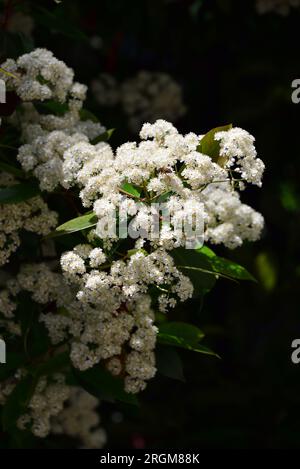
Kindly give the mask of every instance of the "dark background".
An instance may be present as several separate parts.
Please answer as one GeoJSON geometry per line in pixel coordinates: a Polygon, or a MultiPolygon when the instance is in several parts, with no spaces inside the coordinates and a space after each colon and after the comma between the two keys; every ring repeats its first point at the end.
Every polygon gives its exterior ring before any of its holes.
{"type": "MultiPolygon", "coordinates": [[[[258,15],[254,1],[212,0],[108,0],[74,1],[53,2],[6,2],[6,8],[26,8],[35,19],[33,40],[1,30],[2,58],[16,56],[35,47],[46,47],[75,70],[77,80],[87,84],[99,73],[107,72],[122,80],[143,69],[167,72],[182,85],[188,112],[176,125],[181,132],[205,133],[211,128],[231,122],[236,126],[243,127],[255,136],[258,153],[266,165],[263,188],[248,189],[242,198],[265,216],[266,226],[262,239],[254,244],[247,244],[233,252],[220,248],[215,251],[247,267],[259,280],[259,284],[237,284],[221,279],[214,290],[205,298],[201,306],[193,301],[173,313],[175,318],[194,322],[207,333],[206,343],[221,356],[221,360],[181,351],[186,383],[158,376],[151,382],[141,398],[142,406],[136,410],[104,403],[101,412],[108,434],[108,447],[213,448],[300,448],[300,367],[291,362],[291,341],[300,336],[300,310],[299,306],[300,264],[298,241],[300,229],[299,163],[300,159],[298,130],[300,106],[291,102],[291,81],[300,77],[299,40],[300,10],[292,9],[287,17],[272,13],[258,15]],[[90,44],[90,38],[96,35],[102,38],[102,48],[96,51],[90,44]]],[[[86,107],[94,112],[108,128],[117,127],[111,142],[114,146],[135,137],[128,134],[125,117],[120,110],[104,110],[98,107],[90,94],[86,107]]],[[[55,443],[49,438],[46,444],[50,447],[55,443]]]]}

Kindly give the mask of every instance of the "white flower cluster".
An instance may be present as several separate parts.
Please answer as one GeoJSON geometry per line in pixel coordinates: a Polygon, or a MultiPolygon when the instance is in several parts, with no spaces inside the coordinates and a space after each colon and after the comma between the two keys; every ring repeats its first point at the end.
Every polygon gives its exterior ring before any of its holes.
{"type": "Polygon", "coordinates": [[[62,167],[63,163],[64,153],[76,143],[86,143],[104,132],[106,128],[99,124],[90,120],[80,121],[80,110],[82,106],[82,101],[78,99],[68,101],[68,105],[69,111],[62,117],[39,114],[30,103],[23,107],[23,112],[24,122],[22,122],[23,138],[26,143],[20,147],[17,158],[25,171],[32,171],[34,176],[40,181],[40,186],[42,190],[52,191],[60,184],[64,184],[64,176],[62,167]]]}
{"type": "Polygon", "coordinates": [[[262,182],[262,178],[265,166],[263,162],[257,157],[257,153],[254,144],[255,138],[242,128],[233,128],[226,131],[220,131],[215,134],[215,140],[220,141],[220,157],[224,159],[224,167],[227,169],[232,169],[241,175],[242,180],[257,185],[261,188],[262,182]]]}
{"type": "Polygon", "coordinates": [[[82,448],[87,449],[101,449],[105,444],[107,439],[106,434],[103,428],[99,427],[100,419],[99,412],[95,411],[99,405],[99,400],[78,387],[72,386],[70,389],[70,395],[63,411],[54,418],[51,423],[51,433],[60,435],[63,434],[78,440],[81,442],[82,448]]]}
{"type": "MultiPolygon", "coordinates": [[[[37,384],[33,395],[28,403],[27,412],[19,417],[17,423],[17,427],[21,430],[30,430],[37,438],[44,438],[51,434],[59,435],[63,434],[79,441],[82,448],[91,449],[100,449],[106,444],[106,432],[100,425],[100,417],[98,409],[100,403],[98,399],[92,396],[82,389],[76,386],[70,386],[66,384],[65,376],[60,373],[56,373],[49,376],[41,376],[37,384]]],[[[12,378],[0,383],[0,404],[4,405],[7,399],[21,379],[26,376],[26,372],[20,368],[12,378]]]]}
{"type": "MultiPolygon", "coordinates": [[[[106,443],[106,435],[103,429],[98,426],[100,420],[96,409],[99,404],[98,400],[79,388],[67,385],[63,374],[56,374],[49,377],[42,376],[28,405],[28,411],[19,418],[17,426],[21,429],[30,429],[35,436],[44,438],[50,433],[63,434],[80,440],[84,448],[100,448],[106,443]]],[[[57,340],[54,330],[65,326],[64,319],[67,310],[63,308],[75,301],[74,295],[64,280],[61,274],[53,272],[46,264],[24,264],[17,275],[6,282],[6,288],[0,292],[0,312],[3,318],[0,322],[0,327],[4,327],[10,334],[20,335],[20,325],[15,316],[15,312],[17,308],[17,295],[24,290],[30,293],[34,301],[48,310],[50,304],[57,313],[57,309],[61,311],[61,317],[57,314],[57,321],[50,331],[57,340]],[[62,324],[58,321],[62,317],[62,324]]],[[[0,405],[3,405],[21,378],[25,376],[24,370],[20,370],[10,379],[0,383],[0,405]]],[[[51,317],[51,312],[41,316],[41,321],[43,318],[51,317]]],[[[65,336],[64,332],[59,339],[63,340],[65,336]]],[[[74,323],[73,327],[74,331],[78,325],[74,323]]],[[[71,321],[67,323],[71,326],[71,321]]]]}
{"type": "MultiPolygon", "coordinates": [[[[191,282],[173,267],[170,257],[163,267],[160,258],[155,267],[154,258],[147,265],[148,273],[135,254],[127,265],[123,262],[113,264],[110,274],[93,269],[88,273],[88,266],[95,265],[99,266],[105,259],[101,249],[79,244],[73,252],[66,253],[62,259],[62,267],[71,286],[67,285],[60,273],[55,273],[45,264],[31,264],[23,265],[18,275],[7,282],[6,287],[0,294],[0,311],[3,317],[0,325],[5,325],[13,333],[19,333],[20,328],[14,317],[16,306],[16,295],[21,291],[30,292],[34,301],[42,305],[51,305],[51,309],[41,314],[40,319],[48,330],[50,338],[54,345],[68,340],[71,347],[71,359],[74,366],[81,370],[85,370],[102,361],[111,373],[125,377],[125,387],[128,392],[137,392],[145,387],[145,382],[154,376],[156,371],[154,352],[157,330],[153,323],[154,319],[150,297],[144,294],[148,284],[156,282],[155,275],[161,277],[156,280],[161,283],[170,281],[179,282],[172,285],[170,294],[177,294],[183,302],[192,292],[191,282]],[[143,269],[148,276],[143,285],[138,284],[143,269]],[[127,278],[121,277],[125,271],[127,271],[127,278]],[[164,274],[163,268],[168,271],[168,275],[164,274]],[[79,286],[82,288],[75,297],[79,286]]],[[[165,305],[167,301],[172,302],[168,295],[163,295],[161,302],[165,305]]]]}
{"type": "Polygon", "coordinates": [[[17,274],[13,277],[8,279],[5,283],[5,288],[0,291],[0,326],[5,328],[9,332],[14,335],[21,335],[21,327],[15,316],[15,312],[17,308],[17,296],[20,292],[25,291],[31,294],[33,301],[41,305],[45,305],[53,303],[59,308],[72,301],[73,297],[67,286],[63,280],[62,275],[51,271],[47,264],[43,263],[38,263],[34,264],[23,264],[17,274]]]}
{"type": "Polygon", "coordinates": [[[227,184],[217,184],[208,186],[203,192],[205,209],[208,215],[207,222],[207,227],[205,233],[205,239],[214,244],[223,244],[228,248],[233,249],[242,245],[244,240],[255,241],[260,237],[264,222],[262,215],[254,210],[248,205],[241,203],[239,195],[236,191],[233,191],[231,186],[228,182],[227,184]]]}
{"type": "MultiPolygon", "coordinates": [[[[76,144],[65,153],[63,168],[66,184],[76,184],[82,187],[80,194],[83,205],[87,207],[91,206],[99,219],[95,234],[103,238],[103,221],[107,219],[107,224],[112,225],[116,212],[120,213],[126,212],[135,220],[131,221],[136,228],[145,228],[146,235],[140,237],[149,240],[153,246],[168,249],[186,245],[186,237],[181,228],[183,219],[189,214],[199,214],[204,222],[204,240],[218,244],[222,243],[231,248],[241,245],[244,239],[253,241],[259,238],[263,225],[263,217],[248,206],[241,202],[239,194],[235,188],[233,173],[238,177],[239,188],[243,190],[245,181],[260,186],[265,164],[256,156],[253,137],[243,129],[236,128],[216,133],[215,138],[220,144],[220,156],[223,161],[222,166],[214,162],[211,157],[196,150],[202,138],[192,133],[182,136],[172,124],[159,119],[155,124],[144,124],[140,134],[143,141],[139,144],[130,142],[120,146],[114,156],[108,144],[104,143],[93,146],[87,143],[76,144]],[[165,206],[171,218],[175,223],[162,225],[158,239],[153,240],[148,228],[153,217],[153,202],[158,201],[163,195],[167,195],[165,206]],[[144,189],[145,198],[135,198],[122,189],[125,182],[144,189]]],[[[111,238],[116,237],[113,231],[111,238]]]]}
{"type": "Polygon", "coordinates": [[[176,295],[183,301],[191,296],[193,289],[190,281],[177,270],[171,257],[165,253],[157,251],[147,256],[139,252],[133,255],[126,261],[114,261],[108,272],[101,271],[101,264],[106,261],[102,249],[79,245],[62,256],[61,263],[64,274],[71,286],[77,290],[77,301],[67,306],[68,314],[60,318],[55,314],[44,314],[42,318],[53,342],[57,343],[69,336],[72,344],[71,356],[74,366],[82,370],[88,369],[102,360],[111,373],[125,377],[125,389],[129,392],[137,392],[145,388],[145,382],[153,377],[156,373],[154,351],[156,341],[157,329],[154,325],[154,316],[151,306],[151,298],[146,294],[150,285],[169,285],[169,290],[160,297],[161,309],[165,309],[168,303],[173,306],[177,302],[172,298],[176,295]],[[97,264],[97,269],[93,268],[97,264]]]}
{"type": "Polygon", "coordinates": [[[11,120],[15,125],[21,127],[24,144],[19,149],[17,158],[26,172],[32,171],[33,175],[40,181],[41,190],[53,191],[58,185],[63,183],[62,163],[64,152],[77,142],[88,142],[103,133],[105,129],[100,123],[89,120],[81,120],[80,114],[86,94],[87,87],[74,81],[74,75],[73,70],[67,67],[63,62],[56,59],[51,52],[45,49],[37,49],[20,57],[16,61],[9,59],[2,64],[3,68],[15,76],[3,75],[7,88],[14,89],[23,102],[11,120]],[[39,113],[32,103],[47,100],[55,100],[65,106],[63,115],[51,114],[51,105],[48,113],[39,113]]]}
{"type": "MultiPolygon", "coordinates": [[[[86,370],[101,362],[111,373],[124,379],[126,392],[138,393],[156,373],[154,352],[157,334],[151,302],[151,291],[155,292],[160,311],[165,312],[179,301],[185,301],[193,295],[193,284],[176,266],[170,251],[176,248],[186,246],[187,236],[181,225],[188,214],[194,227],[198,214],[203,222],[203,240],[233,248],[241,245],[245,239],[253,241],[259,238],[263,225],[263,217],[241,201],[238,190],[244,189],[246,182],[260,186],[265,165],[256,155],[253,137],[243,129],[235,128],[215,133],[214,139],[220,150],[218,160],[200,152],[202,137],[192,133],[182,136],[172,124],[164,120],[144,124],[140,133],[141,143],[129,142],[122,145],[114,152],[108,143],[102,142],[94,145],[89,142],[104,130],[98,123],[80,120],[80,112],[85,95],[85,87],[73,82],[73,72],[46,50],[39,49],[15,61],[6,61],[6,69],[18,75],[19,79],[9,78],[8,82],[24,101],[55,99],[66,105],[66,111],[61,115],[39,113],[33,103],[23,103],[12,120],[21,130],[24,143],[19,149],[18,158],[24,170],[37,177],[43,190],[52,191],[58,186],[79,188],[83,206],[90,208],[95,213],[96,227],[88,233],[88,244],[80,244],[60,258],[63,274],[54,272],[45,264],[26,264],[0,295],[0,311],[3,317],[1,325],[6,321],[8,330],[17,334],[20,329],[15,317],[16,295],[23,290],[30,292],[34,301],[43,306],[40,319],[46,327],[53,344],[68,344],[73,365],[80,370],[86,370]],[[121,237],[120,232],[103,236],[103,227],[115,223],[116,214],[122,222],[124,213],[129,215],[132,224],[139,233],[131,250],[121,253],[116,250],[112,253],[111,248],[121,237]],[[153,216],[153,205],[162,200],[171,218],[171,223],[160,222],[159,235],[153,239],[150,227],[153,216]]],[[[163,107],[158,103],[174,102],[179,109],[178,100],[173,97],[178,93],[166,77],[155,78],[146,74],[124,85],[126,109],[132,117],[142,110],[143,119],[151,120],[162,114],[163,107]],[[170,88],[172,97],[162,99],[164,88],[170,88]],[[138,103],[145,91],[148,97],[140,108],[138,103]]],[[[21,226],[39,232],[36,224],[31,217],[21,226]]],[[[55,223],[48,214],[47,222],[55,223]]],[[[172,117],[176,116],[176,109],[172,108],[172,117]]],[[[45,432],[47,417],[41,431],[45,432]]],[[[23,204],[33,203],[33,198],[23,204]]]]}
{"type": "Polygon", "coordinates": [[[290,12],[291,8],[295,7],[296,8],[300,6],[300,0],[256,0],[256,7],[259,14],[262,14],[267,13],[273,11],[283,16],[287,16],[290,12]]]}
{"type": "Polygon", "coordinates": [[[26,291],[31,293],[34,302],[44,305],[55,301],[58,307],[64,305],[66,301],[70,301],[70,295],[68,295],[68,289],[66,289],[60,273],[52,272],[48,265],[44,263],[33,263],[31,264],[24,264],[22,265],[19,273],[12,279],[7,281],[7,288],[11,295],[15,295],[22,291],[26,291]]]}
{"type": "Polygon", "coordinates": [[[70,387],[65,384],[65,378],[63,374],[57,373],[50,377],[42,376],[36,385],[34,393],[28,405],[28,411],[19,417],[17,425],[20,430],[30,429],[35,437],[45,438],[51,432],[51,419],[56,416],[57,416],[63,411],[64,405],[70,395],[70,387]]]}
{"type": "MultiPolygon", "coordinates": [[[[207,156],[196,151],[201,138],[193,133],[183,137],[169,122],[160,120],[153,124],[145,124],[141,132],[142,144],[128,143],[118,148],[115,157],[107,143],[96,147],[86,143],[76,144],[65,153],[64,172],[67,183],[82,186],[81,196],[84,206],[92,206],[100,222],[105,214],[109,215],[112,209],[122,210],[123,205],[142,227],[146,225],[150,214],[150,202],[163,194],[168,194],[167,205],[174,215],[191,210],[202,210],[205,221],[205,239],[235,247],[241,244],[245,239],[253,240],[259,237],[263,224],[263,218],[251,208],[241,203],[239,195],[235,188],[231,174],[235,172],[240,176],[240,180],[260,185],[264,166],[256,156],[253,137],[243,130],[236,128],[215,134],[215,139],[220,142],[220,155],[223,160],[222,167],[207,156]],[[125,182],[144,189],[145,196],[137,201],[128,193],[125,199],[122,187],[125,182]]],[[[159,291],[158,299],[160,310],[164,312],[170,307],[174,307],[177,300],[185,301],[192,296],[193,287],[189,279],[177,269],[172,258],[166,250],[182,245],[182,239],[174,232],[162,231],[161,238],[152,243],[152,252],[148,253],[142,248],[144,239],[137,239],[136,250],[127,258],[108,262],[104,250],[87,245],[80,245],[62,256],[61,265],[66,279],[77,292],[77,302],[68,309],[69,315],[62,320],[48,314],[43,317],[53,341],[62,340],[67,329],[74,337],[71,355],[74,365],[83,370],[102,360],[107,360],[106,365],[112,373],[125,375],[125,389],[129,392],[138,392],[155,373],[154,351],[156,334],[150,307],[150,298],[146,296],[151,286],[155,286],[159,291]],[[124,345],[132,350],[124,356],[124,345]],[[139,311],[143,310],[142,323],[139,311]]],[[[96,240],[99,233],[98,225],[95,230],[96,240]]]]}
{"type": "MultiPolygon", "coordinates": [[[[19,232],[22,230],[33,232],[42,235],[46,235],[55,228],[57,221],[57,216],[56,212],[49,210],[47,205],[39,195],[23,202],[14,204],[0,204],[0,265],[4,265],[8,260],[11,254],[16,251],[20,244],[19,232]]],[[[17,182],[13,176],[7,173],[2,172],[0,175],[0,187],[5,188],[15,185],[17,182]]]]}
{"type": "Polygon", "coordinates": [[[55,58],[51,52],[45,49],[37,49],[32,52],[20,56],[16,61],[12,59],[7,59],[1,66],[15,77],[6,74],[3,78],[6,82],[8,88],[15,89],[17,94],[24,101],[55,99],[64,102],[68,94],[72,90],[74,73],[71,69],[67,67],[64,63],[55,58]]]}
{"type": "Polygon", "coordinates": [[[182,91],[180,85],[174,81],[172,77],[165,73],[144,71],[140,71],[135,77],[125,80],[122,84],[118,84],[115,78],[107,74],[102,74],[92,82],[91,87],[95,97],[99,104],[107,107],[116,105],[120,101],[123,110],[128,117],[128,124],[131,131],[137,133],[144,122],[148,122],[152,123],[161,118],[175,122],[186,112],[186,108],[183,103],[182,91]]]}
{"type": "MultiPolygon", "coordinates": [[[[142,295],[147,294],[150,285],[161,286],[163,292],[168,292],[168,302],[174,307],[176,303],[175,297],[178,297],[181,301],[185,301],[192,296],[193,290],[191,282],[176,267],[173,259],[164,249],[158,249],[149,254],[139,249],[127,259],[114,261],[108,266],[103,266],[110,271],[101,270],[101,266],[98,262],[98,269],[93,269],[95,251],[102,251],[101,248],[92,249],[87,257],[87,253],[81,252],[84,248],[80,245],[62,256],[61,265],[66,279],[71,283],[77,286],[78,290],[77,297],[80,302],[87,305],[97,305],[103,313],[103,316],[113,314],[125,304],[140,300],[142,295]]],[[[160,295],[162,306],[165,302],[166,293],[160,295]]],[[[101,262],[104,262],[105,257],[97,252],[97,258],[101,257],[101,262]]],[[[165,307],[161,306],[164,312],[165,307]]]]}

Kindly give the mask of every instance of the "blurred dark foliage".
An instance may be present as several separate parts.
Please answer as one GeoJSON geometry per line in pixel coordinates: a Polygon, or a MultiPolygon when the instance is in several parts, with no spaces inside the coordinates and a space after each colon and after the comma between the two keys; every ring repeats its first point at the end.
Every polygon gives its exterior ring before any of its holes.
{"type": "MultiPolygon", "coordinates": [[[[273,13],[258,15],[255,9],[255,1],[213,0],[92,0],[88,1],[72,0],[57,4],[53,1],[1,2],[7,16],[15,8],[27,9],[35,22],[32,40],[18,34],[8,33],[3,21],[1,33],[1,58],[16,56],[35,47],[46,47],[75,70],[77,80],[87,84],[100,72],[109,72],[121,80],[142,69],[168,72],[182,85],[188,112],[177,125],[181,132],[194,131],[201,134],[213,127],[231,122],[255,135],[258,153],[266,165],[263,189],[250,189],[243,197],[265,216],[266,224],[264,235],[260,242],[245,245],[229,254],[225,249],[216,249],[218,254],[230,257],[248,268],[258,278],[259,284],[237,284],[224,280],[219,281],[214,291],[204,299],[201,310],[192,301],[173,313],[174,318],[184,320],[188,318],[209,334],[211,347],[219,353],[221,360],[186,352],[181,353],[186,383],[159,377],[151,383],[143,395],[141,409],[133,409],[104,403],[101,412],[108,431],[109,447],[216,448],[300,448],[300,367],[291,363],[291,341],[300,336],[300,311],[299,307],[300,263],[298,242],[300,231],[300,205],[299,182],[300,172],[299,123],[300,107],[291,102],[291,82],[300,75],[299,53],[297,49],[300,12],[294,9],[287,18],[273,13]],[[90,39],[97,36],[101,49],[91,47],[90,39]]],[[[130,139],[124,115],[98,108],[90,94],[86,107],[95,113],[108,128],[116,127],[111,143],[115,145],[130,139]]],[[[48,438],[45,446],[52,447],[56,440],[48,438]]]]}

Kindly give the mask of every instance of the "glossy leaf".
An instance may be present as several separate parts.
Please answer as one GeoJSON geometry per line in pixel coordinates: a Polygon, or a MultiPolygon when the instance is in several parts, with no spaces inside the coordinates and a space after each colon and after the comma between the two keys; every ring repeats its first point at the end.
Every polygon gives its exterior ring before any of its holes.
{"type": "Polygon", "coordinates": [[[36,103],[35,105],[37,109],[41,112],[51,113],[58,116],[63,116],[69,109],[68,105],[66,103],[62,103],[52,100],[48,100],[50,101],[36,103]]]}
{"type": "Polygon", "coordinates": [[[56,228],[55,232],[50,235],[51,237],[56,236],[64,235],[90,228],[96,225],[98,220],[96,215],[92,212],[90,212],[86,214],[72,219],[56,228]]]}
{"type": "Polygon", "coordinates": [[[174,259],[176,265],[185,275],[189,277],[193,284],[194,288],[194,293],[197,297],[200,294],[206,293],[211,290],[214,286],[216,282],[216,277],[214,273],[211,273],[211,267],[208,259],[203,254],[202,256],[196,251],[192,249],[177,248],[170,253],[174,259]]]}
{"type": "Polygon", "coordinates": [[[225,276],[229,278],[240,280],[248,280],[256,282],[255,278],[252,274],[248,272],[246,268],[232,261],[222,257],[217,256],[212,250],[205,246],[197,250],[197,253],[203,256],[205,256],[207,261],[210,265],[211,270],[217,274],[225,276]]]}
{"type": "Polygon", "coordinates": [[[159,328],[158,338],[158,342],[162,344],[175,346],[178,347],[197,352],[210,355],[217,356],[217,354],[205,346],[199,344],[199,342],[204,336],[203,332],[195,326],[184,323],[170,322],[161,324],[159,328]]]}
{"type": "Polygon", "coordinates": [[[121,187],[122,191],[126,192],[126,193],[135,197],[135,198],[139,198],[141,194],[141,190],[135,186],[129,183],[125,182],[121,187]]]}
{"type": "Polygon", "coordinates": [[[194,343],[198,343],[204,336],[204,334],[198,327],[191,324],[186,323],[182,322],[166,322],[161,325],[159,329],[159,333],[163,333],[165,334],[172,335],[180,337],[188,342],[194,343]]]}
{"type": "Polygon", "coordinates": [[[217,132],[230,130],[232,127],[232,123],[227,125],[218,127],[212,129],[203,136],[196,150],[202,153],[211,157],[214,162],[219,164],[222,166],[224,163],[224,158],[220,156],[220,146],[219,141],[215,140],[215,135],[217,132]]]}

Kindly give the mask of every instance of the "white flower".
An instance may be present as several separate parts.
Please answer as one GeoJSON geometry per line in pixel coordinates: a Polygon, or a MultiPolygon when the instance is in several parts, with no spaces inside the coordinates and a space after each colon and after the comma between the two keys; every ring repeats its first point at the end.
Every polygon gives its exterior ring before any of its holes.
{"type": "Polygon", "coordinates": [[[87,90],[86,86],[73,81],[74,75],[73,71],[62,62],[56,59],[51,52],[45,49],[37,49],[32,52],[23,55],[16,60],[8,59],[2,66],[15,76],[3,75],[5,81],[19,96],[23,103],[12,119],[16,126],[20,126],[24,143],[19,149],[18,159],[25,171],[31,171],[39,179],[41,190],[53,191],[59,184],[68,187],[72,180],[74,172],[78,173],[80,168],[81,160],[74,165],[69,161],[67,150],[76,144],[86,144],[103,133],[105,129],[100,123],[89,120],[81,121],[80,113],[87,90]],[[64,115],[40,114],[31,101],[44,101],[50,99],[61,102],[65,107],[64,115]],[[63,167],[65,152],[67,161],[63,167]]]}
{"type": "Polygon", "coordinates": [[[241,174],[242,178],[246,181],[261,186],[262,184],[262,177],[265,167],[262,161],[257,158],[257,154],[254,145],[255,138],[245,130],[238,128],[233,128],[229,130],[215,133],[215,140],[220,141],[220,155],[228,160],[227,161],[224,167],[233,169],[241,174]]]}
{"type": "Polygon", "coordinates": [[[105,262],[106,258],[106,257],[101,248],[96,248],[92,250],[89,255],[90,262],[90,266],[93,268],[98,267],[105,262]]]}
{"type": "Polygon", "coordinates": [[[63,254],[61,258],[61,264],[62,270],[66,272],[71,276],[75,276],[78,274],[84,274],[86,271],[84,260],[77,254],[73,252],[68,252],[64,254],[63,254]]]}
{"type": "Polygon", "coordinates": [[[36,437],[44,438],[51,432],[51,419],[62,412],[65,401],[69,398],[70,392],[70,388],[65,383],[65,377],[61,374],[55,374],[52,378],[53,382],[48,383],[47,378],[45,377],[40,378],[33,395],[28,405],[28,412],[19,417],[17,424],[18,428],[22,430],[29,428],[36,437]]]}
{"type": "MultiPolygon", "coordinates": [[[[39,195],[23,202],[11,204],[0,205],[0,265],[6,264],[11,254],[16,251],[20,243],[19,232],[22,229],[42,235],[47,235],[57,225],[57,216],[56,212],[50,211],[48,207],[39,195]]],[[[0,187],[8,187],[17,183],[13,176],[1,172],[0,179],[0,187]]]]}

